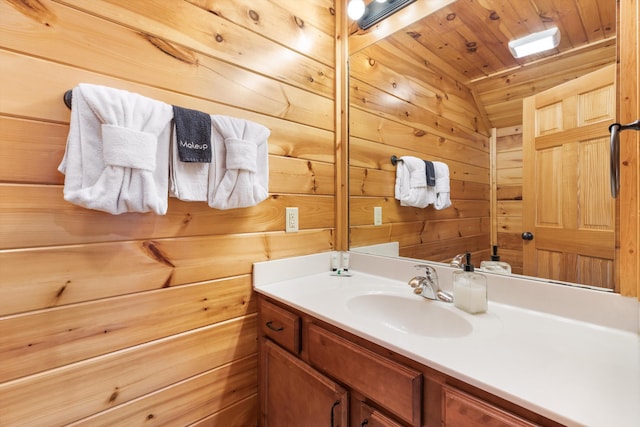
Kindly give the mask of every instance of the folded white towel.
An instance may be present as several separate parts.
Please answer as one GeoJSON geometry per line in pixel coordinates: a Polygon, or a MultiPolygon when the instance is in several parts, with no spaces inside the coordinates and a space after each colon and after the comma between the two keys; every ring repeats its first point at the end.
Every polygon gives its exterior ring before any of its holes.
{"type": "Polygon", "coordinates": [[[81,84],[72,90],[72,109],[70,126],[65,153],[58,170],[65,175],[64,192],[65,200],[84,207],[116,214],[127,212],[153,212],[164,215],[167,210],[168,158],[172,111],[171,105],[122,90],[97,85],[81,84]]]}
{"type": "MultiPolygon", "coordinates": [[[[210,163],[196,162],[181,162],[179,154],[178,143],[175,130],[175,127],[172,132],[169,171],[170,176],[169,195],[184,201],[207,201],[210,171],[216,167],[214,157],[210,163]]],[[[211,143],[213,144],[214,140],[213,137],[211,143]]],[[[212,154],[214,149],[212,147],[212,154]]]]}
{"type": "Polygon", "coordinates": [[[208,195],[208,206],[219,209],[229,209],[253,206],[268,198],[268,185],[269,173],[267,140],[270,134],[269,129],[257,123],[241,119],[219,115],[212,115],[212,144],[213,152],[212,165],[215,161],[215,167],[210,168],[208,195]]]}
{"type": "Polygon", "coordinates": [[[449,169],[447,164],[442,162],[433,162],[435,171],[436,181],[435,187],[436,197],[434,204],[434,209],[439,210],[444,209],[451,206],[450,195],[450,186],[449,169]]]}
{"type": "Polygon", "coordinates": [[[408,206],[424,208],[435,202],[436,196],[435,187],[427,186],[426,173],[426,169],[424,161],[418,158],[410,156],[403,156],[397,164],[395,190],[395,198],[400,201],[401,206],[408,206]]]}

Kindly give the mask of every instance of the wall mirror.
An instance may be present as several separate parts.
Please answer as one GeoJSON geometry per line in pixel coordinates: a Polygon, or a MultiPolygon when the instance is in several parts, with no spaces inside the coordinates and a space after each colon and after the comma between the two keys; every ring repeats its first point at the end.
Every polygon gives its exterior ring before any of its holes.
{"type": "Polygon", "coordinates": [[[434,1],[417,0],[364,33],[353,23],[349,40],[349,244],[351,249],[394,243],[400,256],[448,263],[455,255],[469,251],[476,266],[490,258],[492,244],[496,244],[502,260],[511,264],[513,272],[555,281],[593,286],[616,291],[614,265],[616,216],[615,201],[609,194],[608,171],[608,127],[615,119],[616,0],[446,0],[434,1]],[[449,166],[451,207],[441,210],[401,206],[394,196],[396,168],[390,160],[393,155],[445,162],[449,166]],[[558,47],[541,53],[515,59],[508,49],[508,41],[556,26],[562,34],[558,47]],[[575,87],[530,100],[532,96],[586,76],[592,76],[606,74],[603,81],[585,78],[596,86],[586,91],[575,87]],[[584,138],[581,131],[568,129],[565,123],[574,119],[596,132],[584,138]],[[531,163],[528,141],[547,149],[531,163]],[[577,235],[557,228],[560,221],[589,232],[577,235]],[[527,231],[533,232],[536,248],[521,236],[527,231]],[[570,147],[555,143],[570,137],[576,139],[570,147]],[[381,212],[381,225],[374,225],[375,211],[381,212]],[[540,195],[526,197],[531,188],[540,195]],[[535,257],[535,267],[527,263],[535,257]]]}

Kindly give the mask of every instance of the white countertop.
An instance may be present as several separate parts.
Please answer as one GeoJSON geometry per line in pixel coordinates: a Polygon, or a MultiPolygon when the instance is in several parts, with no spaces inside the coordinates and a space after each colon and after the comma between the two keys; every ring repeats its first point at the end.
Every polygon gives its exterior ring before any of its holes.
{"type": "Polygon", "coordinates": [[[429,300],[414,294],[406,282],[352,270],[353,277],[335,277],[324,271],[329,255],[298,258],[306,260],[303,264],[281,260],[254,264],[254,284],[256,291],[419,362],[554,420],[571,426],[640,427],[640,337],[637,331],[630,331],[492,301],[491,292],[488,313],[472,316],[457,309],[453,305],[429,300]],[[471,326],[468,332],[463,330],[456,336],[439,336],[427,315],[401,327],[396,323],[390,328],[373,309],[371,313],[354,310],[352,304],[354,296],[384,294],[392,298],[415,299],[411,305],[422,304],[429,313],[451,311],[452,319],[471,326]],[[312,259],[317,263],[312,266],[307,262],[312,259]]]}

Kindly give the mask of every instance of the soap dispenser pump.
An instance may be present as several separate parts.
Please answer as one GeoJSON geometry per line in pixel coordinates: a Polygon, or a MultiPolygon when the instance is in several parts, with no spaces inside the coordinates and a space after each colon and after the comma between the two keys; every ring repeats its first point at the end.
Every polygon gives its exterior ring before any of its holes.
{"type": "Polygon", "coordinates": [[[507,262],[500,261],[500,257],[497,252],[498,250],[498,246],[493,244],[492,249],[491,261],[482,261],[480,266],[480,270],[483,271],[501,274],[511,274],[511,267],[507,262]]]}
{"type": "Polygon", "coordinates": [[[471,261],[471,254],[467,252],[465,255],[465,263],[462,265],[463,271],[453,271],[453,285],[454,305],[458,308],[472,314],[482,313],[487,311],[488,306],[487,297],[487,290],[486,277],[474,271],[474,267],[471,261]]]}

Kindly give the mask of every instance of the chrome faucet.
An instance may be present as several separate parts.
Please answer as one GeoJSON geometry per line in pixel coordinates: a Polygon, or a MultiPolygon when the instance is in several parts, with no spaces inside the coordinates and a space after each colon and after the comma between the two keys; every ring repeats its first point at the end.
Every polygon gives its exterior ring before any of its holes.
{"type": "Polygon", "coordinates": [[[413,266],[417,269],[425,269],[426,271],[425,276],[415,276],[407,283],[413,288],[413,292],[426,298],[433,300],[437,300],[449,303],[453,303],[453,298],[452,294],[441,289],[438,284],[438,280],[436,271],[432,266],[421,264],[413,266]]]}

